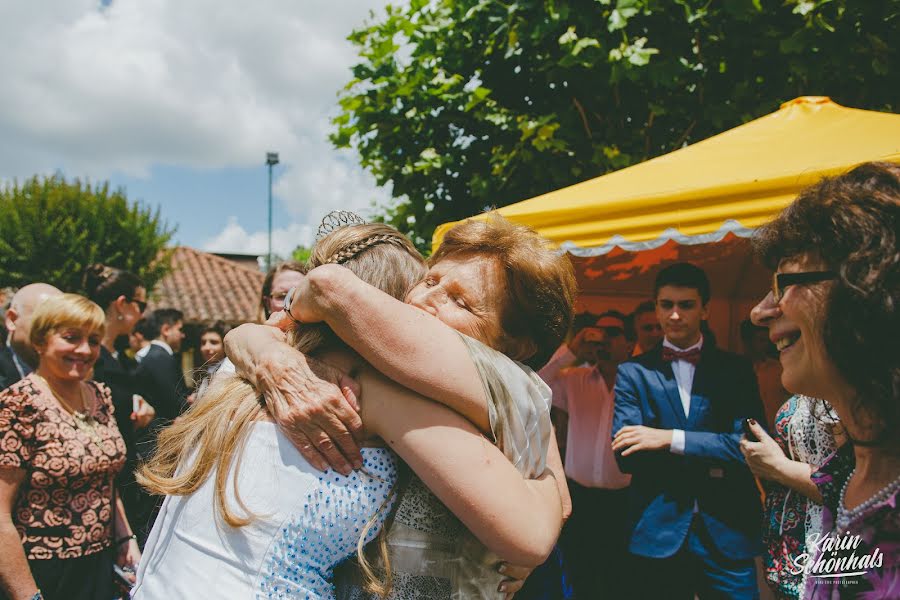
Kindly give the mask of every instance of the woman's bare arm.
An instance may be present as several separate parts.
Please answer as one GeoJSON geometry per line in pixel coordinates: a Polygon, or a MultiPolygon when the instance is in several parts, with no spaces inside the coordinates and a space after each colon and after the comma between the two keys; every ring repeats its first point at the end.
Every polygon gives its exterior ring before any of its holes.
{"type": "Polygon", "coordinates": [[[823,500],[821,492],[811,479],[811,475],[815,470],[814,466],[788,458],[777,443],[759,424],[754,422],[750,426],[758,441],[750,441],[745,434],[740,443],[740,449],[750,470],[756,477],[774,481],[803,494],[815,502],[821,504],[823,500]]]}
{"type": "Polygon", "coordinates": [[[533,480],[526,479],[492,443],[482,435],[474,425],[458,413],[398,385],[374,370],[368,369],[359,377],[363,392],[363,417],[367,430],[380,436],[398,453],[436,495],[485,546],[509,563],[529,567],[542,564],[552,549],[560,533],[563,517],[557,481],[548,474],[533,480]]]}
{"type": "Polygon", "coordinates": [[[0,549],[0,587],[5,593],[6,597],[14,599],[32,597],[38,589],[29,567],[20,536],[13,523],[13,517],[12,513],[18,489],[25,477],[26,473],[23,469],[5,469],[0,469],[0,549]]]}
{"type": "Polygon", "coordinates": [[[484,433],[490,433],[486,396],[476,367],[464,343],[457,332],[434,317],[363,282],[347,269],[336,265],[323,265],[310,271],[298,288],[292,307],[292,316],[304,322],[325,321],[336,334],[378,370],[402,385],[446,405],[470,420],[484,433]]]}
{"type": "Polygon", "coordinates": [[[572,503],[564,470],[564,466],[557,442],[556,431],[551,433],[546,462],[547,468],[551,470],[556,481],[562,510],[562,517],[565,522],[571,516],[572,508],[572,503]]]}
{"type": "Polygon", "coordinates": [[[224,339],[226,354],[235,365],[237,373],[249,381],[264,394],[268,411],[308,462],[321,471],[329,466],[344,474],[363,465],[358,445],[362,438],[362,423],[359,416],[356,395],[359,386],[342,372],[310,359],[286,343],[284,332],[274,327],[265,325],[245,324],[229,332],[224,339]]]}

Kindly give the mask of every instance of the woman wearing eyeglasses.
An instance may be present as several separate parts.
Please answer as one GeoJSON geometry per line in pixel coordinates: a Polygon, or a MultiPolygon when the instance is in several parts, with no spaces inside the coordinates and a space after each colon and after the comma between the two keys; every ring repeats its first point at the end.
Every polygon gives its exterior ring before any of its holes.
{"type": "Polygon", "coordinates": [[[259,322],[265,322],[271,314],[283,310],[285,296],[290,289],[298,285],[307,271],[306,265],[296,261],[285,261],[276,265],[269,270],[264,280],[261,292],[259,316],[259,322]]]}
{"type": "Polygon", "coordinates": [[[133,375],[124,368],[118,359],[115,342],[118,337],[129,335],[147,307],[147,292],[140,278],[128,271],[100,264],[93,264],[86,268],[84,278],[85,294],[105,311],[105,330],[98,359],[94,367],[94,379],[107,385],[110,390],[117,417],[116,421],[126,446],[126,464],[118,475],[116,483],[131,522],[138,528],[145,520],[144,512],[152,511],[153,501],[134,482],[134,472],[137,466],[136,441],[136,432],[149,424],[155,415],[155,409],[140,396],[133,375]]]}
{"type": "Polygon", "coordinates": [[[758,252],[776,272],[772,291],[754,310],[754,320],[769,327],[770,337],[778,348],[783,369],[782,382],[790,392],[827,399],[837,415],[848,440],[811,475],[823,498],[822,537],[808,540],[809,558],[802,563],[809,568],[803,598],[895,598],[900,596],[900,510],[897,505],[900,482],[900,362],[897,337],[900,330],[900,240],[900,165],[868,162],[839,177],[828,178],[806,189],[776,220],[761,229],[755,240],[758,252]],[[849,476],[842,474],[842,464],[849,460],[853,466],[849,476]]]}

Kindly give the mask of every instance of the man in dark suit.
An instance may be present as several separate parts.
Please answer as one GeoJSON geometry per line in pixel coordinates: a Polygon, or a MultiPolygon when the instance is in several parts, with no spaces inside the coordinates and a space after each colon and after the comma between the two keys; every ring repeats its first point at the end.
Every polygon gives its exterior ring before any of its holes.
{"type": "Polygon", "coordinates": [[[662,344],[620,366],[616,378],[613,445],[621,470],[632,473],[630,504],[632,522],[629,549],[634,557],[636,597],[643,598],[759,598],[753,557],[762,551],[760,538],[761,508],[759,492],[739,450],[744,418],[761,419],[763,414],[753,368],[744,358],[718,349],[704,340],[700,325],[707,316],[710,288],[705,272],[692,264],[678,263],[661,270],[655,284],[656,311],[665,336],[662,344]]]}
{"type": "Polygon", "coordinates": [[[147,317],[147,329],[153,337],[146,353],[141,360],[136,371],[139,390],[146,400],[154,407],[158,421],[157,425],[167,424],[176,418],[185,409],[186,387],[178,354],[184,337],[182,313],[176,309],[162,308],[155,311],[147,317]]]}
{"type": "MultiPolygon", "coordinates": [[[[135,372],[136,386],[139,392],[155,409],[156,415],[150,426],[138,434],[137,455],[139,460],[147,460],[156,449],[156,438],[160,430],[171,423],[185,409],[187,393],[178,353],[184,338],[182,313],[175,309],[162,308],[155,311],[147,317],[146,332],[153,338],[135,372]]],[[[132,502],[133,520],[131,524],[137,535],[139,544],[143,547],[154,523],[161,498],[136,492],[132,502]]]]}
{"type": "Polygon", "coordinates": [[[4,323],[7,330],[6,344],[0,346],[0,390],[4,389],[31,373],[38,363],[38,357],[30,341],[30,331],[31,317],[36,305],[48,297],[61,294],[60,289],[45,283],[33,283],[23,287],[14,294],[4,317],[4,323]]]}

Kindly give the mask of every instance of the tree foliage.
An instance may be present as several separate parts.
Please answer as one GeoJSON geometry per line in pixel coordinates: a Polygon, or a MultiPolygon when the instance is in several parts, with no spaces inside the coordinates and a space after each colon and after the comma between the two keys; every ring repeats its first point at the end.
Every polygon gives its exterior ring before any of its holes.
{"type": "Polygon", "coordinates": [[[897,0],[575,0],[410,0],[406,7],[388,6],[385,14],[350,36],[360,55],[351,80],[341,94],[332,142],[339,147],[352,147],[380,185],[392,183],[395,201],[380,208],[385,220],[410,233],[420,246],[428,244],[434,226],[565,186],[677,149],[777,109],[781,102],[803,95],[828,95],[841,105],[880,110],[897,110],[900,105],[897,65],[900,13],[897,0]]]}
{"type": "Polygon", "coordinates": [[[87,265],[98,262],[130,271],[140,276],[149,290],[171,269],[170,261],[172,250],[165,250],[175,231],[160,219],[159,211],[129,202],[123,189],[111,191],[106,183],[95,186],[77,179],[69,183],[61,176],[43,178],[35,177],[20,185],[16,183],[0,189],[0,286],[19,286],[38,281],[50,283],[65,291],[82,292],[82,274],[87,265]]]}
{"type": "Polygon", "coordinates": [[[302,245],[298,245],[293,251],[291,257],[292,260],[305,264],[308,260],[311,254],[311,248],[302,245]]]}

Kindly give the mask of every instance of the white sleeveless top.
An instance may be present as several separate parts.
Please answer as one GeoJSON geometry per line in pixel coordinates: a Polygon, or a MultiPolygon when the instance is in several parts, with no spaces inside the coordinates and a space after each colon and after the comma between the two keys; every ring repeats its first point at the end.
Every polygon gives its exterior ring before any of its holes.
{"type": "MultiPolygon", "coordinates": [[[[363,448],[364,469],[346,477],[330,470],[325,473],[314,470],[273,423],[256,422],[248,434],[241,461],[237,484],[238,495],[256,517],[249,525],[234,529],[224,524],[213,505],[215,471],[192,496],[166,496],[145,548],[132,597],[136,600],[173,600],[177,598],[216,598],[229,599],[292,598],[333,599],[332,567],[355,553],[358,540],[369,520],[378,513],[377,522],[365,537],[370,542],[380,530],[391,507],[388,498],[397,478],[395,454],[385,448],[363,448]]],[[[239,516],[243,514],[234,497],[234,463],[228,478],[228,503],[239,516]]]]}

